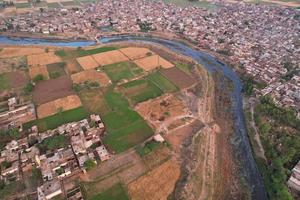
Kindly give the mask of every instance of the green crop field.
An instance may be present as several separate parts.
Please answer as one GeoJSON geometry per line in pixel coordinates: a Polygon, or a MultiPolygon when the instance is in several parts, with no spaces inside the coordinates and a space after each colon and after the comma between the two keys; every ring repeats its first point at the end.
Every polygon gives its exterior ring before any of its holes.
{"type": "Polygon", "coordinates": [[[67,2],[62,2],[60,3],[64,6],[80,6],[80,3],[77,1],[69,1],[67,2]]]}
{"type": "Polygon", "coordinates": [[[31,4],[29,3],[19,3],[15,4],[15,7],[18,8],[30,8],[31,6],[31,4]]]}
{"type": "Polygon", "coordinates": [[[134,104],[142,102],[159,96],[163,94],[163,91],[150,81],[145,79],[138,79],[140,80],[135,80],[124,84],[120,86],[122,93],[134,104]]]}
{"type": "Polygon", "coordinates": [[[187,74],[191,75],[192,74],[192,70],[193,66],[192,64],[184,63],[176,63],[176,67],[180,69],[187,74]]]}
{"type": "Polygon", "coordinates": [[[114,47],[101,47],[99,48],[85,50],[81,48],[79,48],[75,50],[65,51],[67,50],[59,50],[55,52],[55,54],[65,59],[69,58],[80,57],[81,57],[94,54],[110,51],[118,49],[114,47]]]}
{"type": "Polygon", "coordinates": [[[10,82],[8,77],[7,74],[0,74],[0,91],[2,91],[8,89],[10,86],[10,82]]]}
{"type": "Polygon", "coordinates": [[[51,129],[49,130],[54,129],[63,124],[76,121],[79,121],[89,116],[88,112],[82,107],[78,107],[80,108],[77,108],[59,113],[56,114],[45,118],[39,119],[23,124],[23,126],[25,130],[30,128],[34,125],[37,125],[40,132],[47,131],[45,130],[51,129]]]}
{"type": "Polygon", "coordinates": [[[143,74],[143,69],[139,68],[135,63],[129,62],[119,62],[121,63],[116,63],[109,65],[103,66],[102,68],[109,77],[113,82],[117,82],[124,79],[129,79],[141,74],[142,72],[143,74]]]}
{"type": "Polygon", "coordinates": [[[49,73],[50,78],[57,78],[63,75],[66,75],[65,69],[64,68],[66,64],[65,62],[57,62],[59,63],[54,63],[46,65],[48,73],[49,73]]]}
{"type": "Polygon", "coordinates": [[[173,92],[178,91],[178,88],[172,83],[162,75],[161,74],[161,73],[157,71],[158,72],[155,72],[149,75],[147,78],[151,81],[164,92],[166,93],[169,92],[173,92]]]}
{"type": "Polygon", "coordinates": [[[139,114],[130,108],[127,100],[121,94],[114,92],[112,89],[105,93],[105,99],[111,111],[107,114],[101,117],[103,120],[108,132],[104,139],[104,143],[106,144],[113,150],[117,153],[120,153],[142,142],[148,138],[153,134],[152,130],[139,114]]]}
{"type": "MultiPolygon", "coordinates": [[[[126,191],[120,183],[118,183],[107,190],[101,193],[95,195],[89,198],[86,199],[90,200],[129,200],[129,199],[128,195],[126,191]]],[[[89,193],[89,191],[86,192],[89,193]]]]}
{"type": "Polygon", "coordinates": [[[48,8],[59,8],[62,6],[58,3],[47,3],[48,8]]]}

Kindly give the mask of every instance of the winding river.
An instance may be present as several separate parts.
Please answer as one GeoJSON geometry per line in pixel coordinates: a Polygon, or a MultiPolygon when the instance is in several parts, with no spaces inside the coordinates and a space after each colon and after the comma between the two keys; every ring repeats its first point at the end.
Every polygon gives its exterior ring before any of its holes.
{"type": "MultiPolygon", "coordinates": [[[[244,178],[251,188],[252,195],[252,199],[257,200],[263,200],[268,199],[264,186],[263,181],[254,159],[247,134],[243,110],[241,89],[242,91],[242,83],[238,76],[232,69],[208,54],[194,49],[180,42],[163,39],[149,37],[135,36],[114,36],[112,37],[101,38],[100,41],[105,44],[107,43],[120,42],[124,41],[133,42],[152,43],[161,45],[173,51],[190,57],[202,65],[210,72],[218,71],[225,77],[232,81],[234,87],[231,94],[233,102],[232,109],[234,114],[235,124],[235,135],[233,141],[235,145],[237,156],[240,162],[244,178]]],[[[0,44],[19,45],[36,45],[69,47],[90,46],[95,44],[95,42],[89,41],[55,41],[43,39],[21,38],[13,38],[2,36],[0,36],[0,44]]]]}

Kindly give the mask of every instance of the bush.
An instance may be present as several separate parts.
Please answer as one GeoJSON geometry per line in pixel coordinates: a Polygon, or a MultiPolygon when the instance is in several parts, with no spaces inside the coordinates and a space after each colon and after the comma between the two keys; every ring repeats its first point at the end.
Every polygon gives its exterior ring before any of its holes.
{"type": "Polygon", "coordinates": [[[93,160],[92,159],[88,159],[84,164],[84,168],[85,167],[87,171],[92,169],[92,168],[96,166],[96,162],[93,160]]]}
{"type": "Polygon", "coordinates": [[[28,83],[23,89],[23,90],[26,95],[30,94],[33,90],[34,89],[34,85],[32,83],[28,83]]]}
{"type": "Polygon", "coordinates": [[[37,83],[38,82],[44,80],[44,78],[42,74],[40,74],[36,75],[33,79],[33,81],[37,83]]]}

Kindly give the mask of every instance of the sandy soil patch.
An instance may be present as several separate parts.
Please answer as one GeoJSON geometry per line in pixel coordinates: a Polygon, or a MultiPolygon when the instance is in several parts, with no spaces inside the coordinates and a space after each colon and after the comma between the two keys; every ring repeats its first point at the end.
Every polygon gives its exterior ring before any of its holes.
{"type": "Polygon", "coordinates": [[[174,67],[174,65],[168,61],[161,57],[157,55],[153,55],[148,57],[140,59],[134,61],[138,66],[142,68],[146,71],[150,71],[156,68],[161,67],[166,69],[169,68],[174,67]]]}
{"type": "Polygon", "coordinates": [[[3,51],[0,51],[0,58],[9,58],[14,57],[25,56],[35,54],[40,54],[45,52],[45,49],[41,48],[34,48],[26,47],[22,48],[12,47],[6,47],[1,50],[3,51]]]}
{"type": "Polygon", "coordinates": [[[126,48],[121,48],[120,51],[132,60],[143,58],[147,56],[150,56],[154,54],[152,51],[146,48],[138,47],[128,47],[126,48]]]}
{"type": "Polygon", "coordinates": [[[84,70],[87,70],[97,68],[99,65],[94,59],[92,56],[83,56],[85,57],[80,57],[76,59],[77,61],[84,70]]]}
{"type": "Polygon", "coordinates": [[[74,94],[74,92],[72,89],[72,84],[73,84],[70,78],[66,76],[62,76],[60,77],[55,79],[51,79],[46,81],[39,82],[35,87],[33,93],[33,101],[38,105],[44,104],[44,103],[52,101],[56,99],[68,96],[74,94]]]}
{"type": "Polygon", "coordinates": [[[30,66],[45,65],[53,63],[61,62],[61,61],[60,57],[56,56],[53,51],[48,53],[39,54],[29,55],[27,58],[28,65],[30,66]]]}
{"type": "Polygon", "coordinates": [[[39,75],[39,74],[43,76],[44,78],[49,79],[49,75],[47,69],[47,67],[43,65],[44,66],[37,66],[29,67],[29,74],[31,79],[32,79],[38,75],[39,75]]]}
{"type": "Polygon", "coordinates": [[[112,50],[114,51],[103,52],[105,53],[100,53],[92,55],[92,57],[96,60],[98,64],[102,66],[106,65],[120,62],[129,60],[125,55],[118,50],[112,50]]]}
{"type": "Polygon", "coordinates": [[[98,72],[95,70],[87,70],[85,71],[84,71],[74,74],[71,75],[72,81],[75,83],[82,83],[86,81],[90,81],[97,82],[101,85],[99,86],[105,86],[112,82],[110,80],[106,74],[102,72],[98,72]]]}
{"type": "Polygon", "coordinates": [[[179,69],[175,67],[167,69],[165,69],[160,72],[168,79],[181,89],[184,89],[190,87],[196,83],[196,80],[179,69]]]}
{"type": "Polygon", "coordinates": [[[174,161],[170,160],[165,162],[165,163],[154,169],[145,175],[134,181],[128,185],[128,191],[130,196],[132,200],[158,200],[167,199],[168,195],[173,191],[175,184],[180,174],[180,168],[174,161]]]}
{"type": "Polygon", "coordinates": [[[180,100],[173,95],[168,94],[157,98],[156,99],[152,99],[141,103],[136,106],[135,109],[140,115],[152,125],[156,128],[157,128],[165,121],[173,119],[182,116],[186,115],[188,112],[187,108],[184,105],[180,100]]]}
{"type": "Polygon", "coordinates": [[[79,97],[76,95],[71,95],[66,97],[60,98],[55,100],[41,105],[37,107],[37,112],[38,118],[42,118],[53,115],[61,111],[65,111],[76,108],[81,106],[81,102],[79,97]]]}

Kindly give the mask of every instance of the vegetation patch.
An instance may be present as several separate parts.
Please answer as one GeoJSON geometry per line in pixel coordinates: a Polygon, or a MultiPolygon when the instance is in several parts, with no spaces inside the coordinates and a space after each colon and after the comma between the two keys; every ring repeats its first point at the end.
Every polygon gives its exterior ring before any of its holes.
{"type": "Polygon", "coordinates": [[[55,52],[55,54],[65,59],[68,58],[80,57],[95,54],[110,51],[118,49],[114,47],[103,47],[92,49],[85,50],[79,47],[75,50],[65,51],[67,50],[59,50],[55,52]]]}
{"type": "Polygon", "coordinates": [[[47,131],[45,130],[51,129],[49,130],[54,129],[58,127],[63,124],[76,121],[79,121],[85,118],[89,115],[87,111],[82,107],[79,107],[74,109],[62,112],[60,112],[56,114],[45,118],[39,119],[23,124],[23,127],[25,130],[30,128],[35,125],[37,125],[40,132],[47,131]]]}
{"type": "Polygon", "coordinates": [[[162,76],[160,72],[156,71],[158,72],[155,72],[149,75],[148,78],[151,81],[157,86],[164,92],[166,93],[169,92],[173,92],[178,91],[178,88],[171,82],[163,76],[162,76]]]}
{"type": "Polygon", "coordinates": [[[46,150],[53,150],[66,147],[70,144],[69,143],[67,137],[64,135],[53,135],[55,136],[49,137],[45,139],[40,143],[36,146],[39,148],[40,152],[45,153],[48,151],[46,150]]]}
{"type": "Polygon", "coordinates": [[[192,73],[193,65],[189,63],[185,63],[180,62],[176,63],[176,67],[180,69],[187,74],[191,75],[192,73]]]}
{"type": "Polygon", "coordinates": [[[7,74],[0,74],[0,91],[3,91],[9,88],[10,87],[10,83],[9,78],[7,74]]]}
{"type": "Polygon", "coordinates": [[[54,63],[46,65],[50,78],[53,79],[57,78],[63,75],[67,75],[66,74],[64,67],[65,69],[66,63],[64,62],[57,62],[59,63],[54,63]]]}
{"type": "Polygon", "coordinates": [[[163,94],[163,91],[159,88],[152,82],[146,79],[138,79],[140,80],[135,80],[124,84],[120,86],[122,93],[134,104],[142,102],[159,96],[163,94]]]}
{"type": "Polygon", "coordinates": [[[157,142],[153,140],[147,142],[143,145],[141,145],[136,148],[137,153],[142,157],[143,157],[148,154],[157,149],[163,144],[158,142],[157,142]]]}
{"type": "Polygon", "coordinates": [[[129,200],[129,198],[127,192],[124,188],[120,183],[118,183],[107,190],[101,193],[95,195],[89,198],[86,199],[90,200],[129,200]]]}
{"type": "Polygon", "coordinates": [[[118,62],[120,63],[116,63],[104,66],[105,67],[101,67],[110,78],[113,82],[117,82],[124,79],[129,79],[141,74],[142,74],[143,70],[144,69],[139,68],[135,63],[129,62],[118,62]]]}

